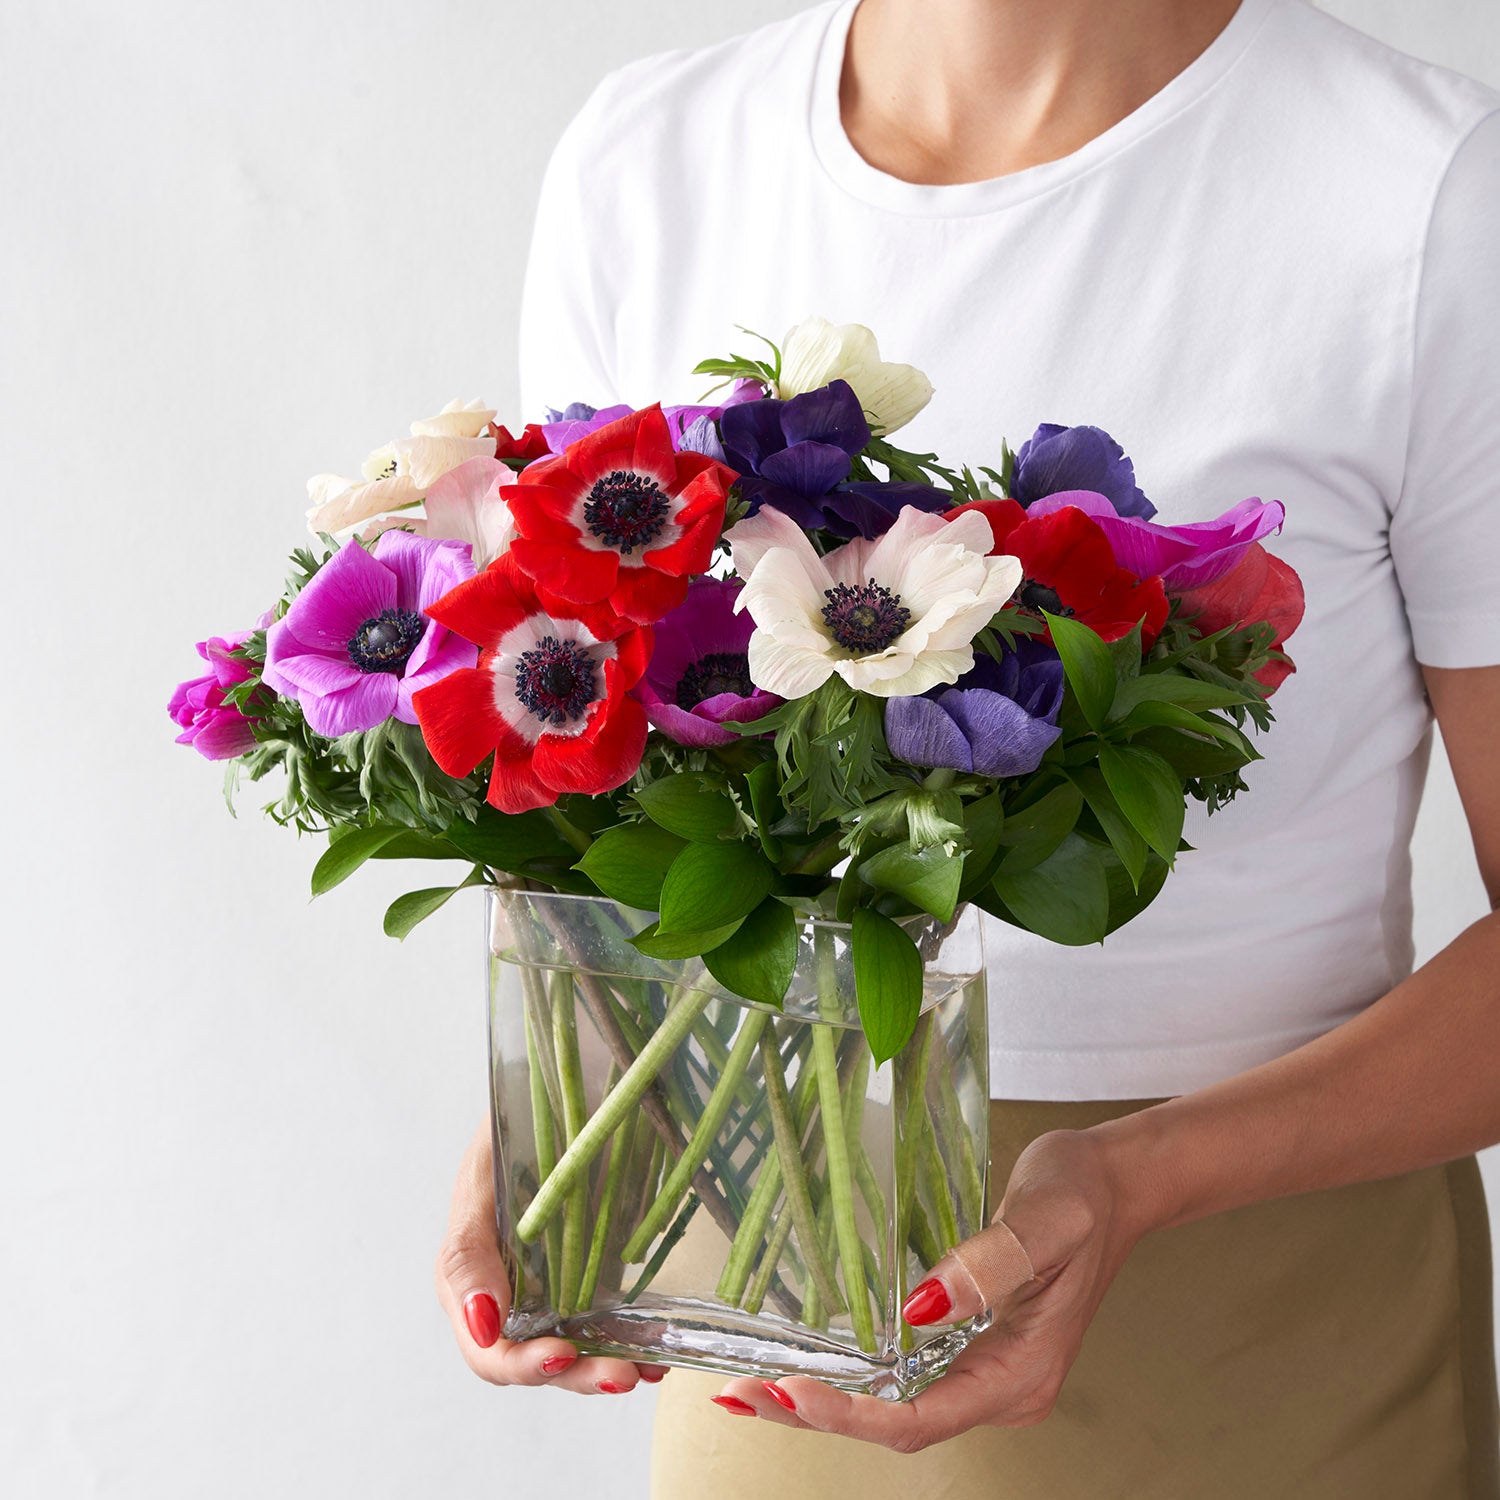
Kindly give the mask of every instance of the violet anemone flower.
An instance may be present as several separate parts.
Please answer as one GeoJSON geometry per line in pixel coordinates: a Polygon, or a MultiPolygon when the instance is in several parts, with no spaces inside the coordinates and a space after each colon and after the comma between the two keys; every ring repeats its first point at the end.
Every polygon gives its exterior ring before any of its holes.
{"type": "Polygon", "coordinates": [[[854,481],[843,483],[816,502],[821,511],[821,528],[843,538],[861,537],[871,539],[883,535],[896,521],[902,509],[912,507],[928,513],[944,513],[951,507],[953,498],[950,492],[919,481],[854,481]]]}
{"type": "Polygon", "coordinates": [[[477,665],[478,649],[423,613],[457,584],[475,575],[468,544],[421,537],[402,531],[383,532],[370,552],[353,539],[325,563],[268,632],[263,681],[275,691],[299,702],[313,732],[328,737],[372,729],[393,716],[406,724],[418,722],[411,703],[413,693],[456,670],[477,665]]]}
{"type": "Polygon", "coordinates": [[[1035,770],[1061,731],[1056,722],[1063,697],[1064,675],[1059,656],[1043,643],[1023,638],[999,660],[986,655],[977,656],[973,667],[952,686],[935,689],[923,696],[888,699],[884,712],[888,746],[897,757],[913,765],[948,768],[995,777],[1021,776],[1035,770]]]}
{"type": "MultiPolygon", "coordinates": [[[[663,407],[675,450],[702,452],[720,462],[726,461],[714,423],[727,407],[761,399],[763,391],[758,381],[746,378],[735,381],[731,394],[724,402],[716,405],[684,405],[663,407]]],[[[561,411],[548,407],[546,421],[540,429],[550,451],[556,455],[585,435],[634,411],[628,404],[617,404],[600,410],[581,402],[574,402],[561,411]]]]}
{"type": "Polygon", "coordinates": [[[210,665],[209,673],[180,684],[171,697],[167,710],[182,732],[176,742],[190,745],[209,760],[227,760],[248,752],[256,743],[250,717],[225,700],[227,690],[252,678],[250,663],[230,655],[249,639],[249,631],[222,638],[213,638],[197,643],[198,654],[210,665]]]}
{"type": "Polygon", "coordinates": [[[697,747],[725,745],[740,737],[721,724],[751,722],[781,705],[782,698],[754,687],[749,675],[748,646],[756,625],[748,614],[736,614],[733,606],[742,586],[739,582],[702,576],[691,583],[684,601],[655,626],[655,651],[634,693],[643,705],[650,723],[677,743],[697,747]]]}
{"type": "Polygon", "coordinates": [[[730,407],[719,420],[726,463],[740,474],[740,489],[753,515],[763,503],[771,505],[805,531],[825,526],[823,503],[831,490],[849,478],[853,458],[870,440],[870,431],[853,388],[840,378],[818,389],[784,400],[772,398],[730,407]]]}
{"type": "Polygon", "coordinates": [[[1133,465],[1118,442],[1101,428],[1043,423],[1017,451],[1011,481],[1010,496],[1029,509],[1033,503],[1062,491],[1089,490],[1106,496],[1116,514],[1149,520],[1157,511],[1136,484],[1133,465]]]}
{"type": "Polygon", "coordinates": [[[1028,508],[1028,516],[1042,516],[1067,506],[1076,507],[1095,520],[1106,535],[1117,563],[1139,577],[1158,575],[1169,593],[1176,594],[1211,583],[1233,570],[1252,545],[1281,528],[1286,513],[1281,502],[1247,498],[1214,520],[1167,527],[1146,519],[1118,515],[1107,496],[1082,489],[1049,496],[1028,508]]]}

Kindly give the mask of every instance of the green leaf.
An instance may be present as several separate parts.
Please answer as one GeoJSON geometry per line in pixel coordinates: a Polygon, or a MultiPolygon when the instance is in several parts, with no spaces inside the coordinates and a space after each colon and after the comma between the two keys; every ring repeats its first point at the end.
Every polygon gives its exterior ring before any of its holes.
{"type": "Polygon", "coordinates": [[[1169,872],[1168,864],[1153,853],[1148,852],[1144,871],[1138,883],[1134,884],[1113,851],[1100,850],[1105,863],[1109,895],[1109,917],[1106,936],[1132,919],[1152,903],[1161,890],[1169,872]]]}
{"type": "Polygon", "coordinates": [[[1106,643],[1115,669],[1117,686],[1135,679],[1140,675],[1142,663],[1142,636],[1141,625],[1139,621],[1128,634],[1114,641],[1106,643]]]}
{"type": "Polygon", "coordinates": [[[952,920],[958,897],[965,857],[962,853],[949,854],[938,844],[917,851],[902,841],[872,855],[859,866],[859,877],[874,889],[897,894],[945,923],[952,920]]]}
{"type": "Polygon", "coordinates": [[[468,860],[466,856],[444,836],[424,834],[409,830],[402,830],[397,837],[377,850],[372,857],[377,860],[417,859],[442,860],[468,860]]]}
{"type": "Polygon", "coordinates": [[[1248,738],[1234,726],[1213,715],[1196,713],[1188,708],[1165,702],[1148,701],[1138,705],[1113,728],[1133,733],[1142,729],[1164,727],[1212,739],[1239,753],[1239,765],[1261,757],[1248,738]]]}
{"type": "Polygon", "coordinates": [[[377,827],[373,828],[357,828],[333,840],[315,865],[311,879],[311,890],[314,897],[333,889],[405,830],[399,828],[377,827]]]}
{"type": "Polygon", "coordinates": [[[1182,673],[1174,672],[1157,672],[1140,676],[1119,686],[1109,713],[1110,721],[1122,719],[1141,703],[1152,702],[1175,704],[1188,709],[1207,709],[1227,707],[1251,701],[1246,693],[1182,673]]]}
{"type": "Polygon", "coordinates": [[[684,772],[658,779],[635,793],[636,801],[656,824],[685,839],[695,841],[714,841],[731,832],[736,826],[737,812],[726,788],[700,773],[684,772]]]}
{"type": "Polygon", "coordinates": [[[705,932],[742,920],[771,893],[776,872],[758,848],[744,842],[712,844],[688,844],[670,865],[661,888],[659,929],[664,933],[705,932]]]}
{"type": "Polygon", "coordinates": [[[646,911],[657,911],[663,883],[669,867],[686,846],[684,839],[653,823],[642,822],[611,828],[600,834],[574,867],[588,876],[603,894],[626,905],[646,911]]]}
{"type": "Polygon", "coordinates": [[[1115,664],[1107,645],[1096,632],[1072,619],[1043,612],[1055,646],[1062,660],[1065,675],[1088,724],[1095,730],[1103,726],[1116,690],[1115,664]]]}
{"type": "MultiPolygon", "coordinates": [[[[1234,771],[1247,763],[1246,757],[1236,749],[1172,728],[1154,728],[1135,734],[1131,744],[1152,750],[1163,758],[1180,778],[1217,776],[1234,771]]],[[[1185,714],[1169,705],[1145,705],[1135,713],[1144,713],[1147,708],[1185,714]]]]}
{"type": "Polygon", "coordinates": [[[1075,825],[1083,805],[1083,794],[1071,782],[1063,782],[1023,809],[1007,809],[999,840],[1006,851],[1000,863],[1001,870],[1014,874],[1040,863],[1059,846],[1075,825]]]}
{"type": "Polygon", "coordinates": [[[481,871],[475,870],[458,886],[429,888],[411,892],[397,898],[388,908],[384,918],[383,929],[387,936],[403,940],[414,927],[438,910],[458,891],[485,882],[481,871]]]}
{"type": "Polygon", "coordinates": [[[729,991],[745,999],[780,1007],[795,971],[798,954],[797,921],[791,909],[782,902],[768,896],[721,944],[703,953],[705,965],[714,978],[729,991]]]}
{"type": "Polygon", "coordinates": [[[888,918],[866,907],[855,910],[852,921],[852,956],[857,1002],[862,1027],[877,1065],[893,1057],[911,1037],[920,1013],[922,994],[922,958],[908,933],[888,918]]]}
{"type": "Polygon", "coordinates": [[[1002,869],[993,883],[995,891],[1020,925],[1048,939],[1072,947],[1101,941],[1106,934],[1109,911],[1109,895],[1105,866],[1098,847],[1074,832],[1069,834],[1057,849],[1038,865],[1014,875],[1002,869]]]}
{"type": "Polygon", "coordinates": [[[959,892],[960,900],[967,900],[975,890],[989,882],[999,853],[1005,820],[1001,798],[998,793],[991,793],[964,804],[962,817],[968,849],[959,892]]]}
{"type": "Polygon", "coordinates": [[[1138,886],[1149,854],[1146,841],[1124,814],[1100,772],[1094,767],[1079,767],[1069,773],[1084,795],[1090,809],[1100,824],[1134,888],[1138,886]]]}
{"type": "Polygon", "coordinates": [[[781,843],[770,831],[786,815],[780,796],[778,771],[775,763],[767,759],[746,775],[746,785],[762,849],[768,859],[779,864],[782,853],[781,843]]]}
{"type": "Polygon", "coordinates": [[[1100,746],[1099,765],[1105,781],[1124,814],[1155,852],[1170,864],[1175,856],[1182,833],[1185,805],[1182,785],[1172,768],[1160,755],[1134,744],[1121,745],[1105,744],[1100,746]]]}
{"type": "Polygon", "coordinates": [[[543,812],[535,810],[519,814],[505,814],[487,805],[479,811],[475,821],[457,819],[446,828],[444,836],[475,864],[510,873],[523,873],[540,859],[561,857],[570,865],[577,856],[543,812]]]}
{"type": "Polygon", "coordinates": [[[679,960],[699,956],[717,947],[731,937],[742,924],[739,920],[708,931],[676,932],[661,933],[657,923],[653,923],[629,940],[642,954],[662,960],[679,960]]]}

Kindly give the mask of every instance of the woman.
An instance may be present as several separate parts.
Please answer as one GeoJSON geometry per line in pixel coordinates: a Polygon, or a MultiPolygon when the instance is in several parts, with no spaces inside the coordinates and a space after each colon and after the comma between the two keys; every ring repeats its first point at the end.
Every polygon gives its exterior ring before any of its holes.
{"type": "MultiPolygon", "coordinates": [[[[940,1263],[907,1314],[933,1324],[994,1307],[995,1324],[933,1388],[905,1406],[845,1395],[808,1378],[768,1384],[674,1371],[659,1404],[654,1494],[907,1496],[1394,1499],[1499,1496],[1488,1220],[1473,1151],[1500,1139],[1500,914],[1485,918],[1412,975],[1408,847],[1435,713],[1452,760],[1490,897],[1500,900],[1500,476],[1500,94],[1382,47],[1298,0],[834,0],[720,46],[653,56],[608,75],[564,134],[544,184],[522,314],[525,406],[695,398],[689,367],[740,323],[775,336],[810,312],[876,327],[886,356],[923,367],[942,395],[901,440],[952,459],[987,461],[1043,421],[1098,424],[1124,442],[1165,521],[1190,519],[1257,492],[1287,503],[1277,549],[1305,580],[1309,608],[1250,797],[1187,830],[1192,846],[1159,902],[1099,950],[1063,950],[993,925],[992,1177],[1002,1221],[940,1263]],[[1021,1286],[1002,1267],[1018,1241],[1036,1275],[1021,1286]]],[[[577,1354],[555,1338],[512,1346],[497,1337],[508,1290],[493,1245],[488,1134],[480,1132],[461,1177],[438,1283],[470,1365],[491,1380],[620,1393],[661,1371],[577,1354]]]]}

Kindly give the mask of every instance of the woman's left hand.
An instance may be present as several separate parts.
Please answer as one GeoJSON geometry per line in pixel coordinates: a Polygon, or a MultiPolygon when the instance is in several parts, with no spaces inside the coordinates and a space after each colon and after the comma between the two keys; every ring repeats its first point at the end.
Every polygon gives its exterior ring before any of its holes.
{"type": "MultiPolygon", "coordinates": [[[[1098,1306],[1126,1258],[1148,1225],[1113,1173],[1100,1137],[1087,1130],[1058,1130],[1035,1138],[1016,1161],[998,1215],[1005,1223],[986,1229],[940,1260],[927,1279],[939,1286],[922,1300],[941,1309],[945,1294],[950,1306],[923,1324],[954,1324],[993,1306],[994,1325],[972,1342],[940,1379],[911,1401],[897,1402],[843,1392],[811,1377],[795,1376],[768,1383],[744,1376],[727,1383],[718,1399],[731,1412],[756,1415],[789,1426],[839,1433],[903,1452],[916,1452],[978,1426],[1023,1426],[1038,1423],[1050,1413],[1098,1306]],[[1028,1254],[1036,1277],[1019,1287],[978,1287],[956,1258],[977,1266],[1004,1258],[985,1254],[985,1237],[1008,1236],[1007,1227],[1028,1254]]],[[[919,1317],[918,1288],[905,1306],[919,1317]]]]}

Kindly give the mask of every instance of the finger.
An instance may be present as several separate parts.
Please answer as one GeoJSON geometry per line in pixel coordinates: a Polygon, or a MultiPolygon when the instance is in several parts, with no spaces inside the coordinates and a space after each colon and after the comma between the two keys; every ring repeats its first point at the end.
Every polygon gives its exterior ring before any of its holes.
{"type": "Polygon", "coordinates": [[[914,1327],[958,1322],[1003,1305],[1014,1293],[1037,1279],[1030,1256],[1012,1229],[997,1215],[989,1227],[955,1247],[942,1257],[903,1303],[902,1316],[914,1327]]]}
{"type": "MultiPolygon", "coordinates": [[[[437,1257],[434,1279],[439,1300],[450,1318],[459,1347],[471,1369],[491,1383],[538,1385],[554,1381],[580,1363],[577,1349],[564,1339],[548,1337],[516,1343],[503,1337],[504,1322],[511,1305],[511,1288],[495,1234],[493,1177],[490,1132],[487,1122],[476,1134],[463,1156],[453,1194],[447,1231],[437,1257]]],[[[633,1366],[630,1375],[618,1377],[633,1384],[633,1366]]]]}
{"type": "Polygon", "coordinates": [[[746,1376],[730,1380],[712,1400],[723,1410],[734,1416],[755,1416],[779,1425],[804,1429],[809,1426],[796,1412],[795,1399],[780,1381],[764,1380],[746,1376]]]}
{"type": "Polygon", "coordinates": [[[903,1453],[914,1453],[983,1422],[993,1398],[978,1375],[952,1370],[911,1401],[899,1402],[845,1392],[810,1377],[786,1377],[776,1382],[794,1404],[796,1417],[802,1426],[873,1443],[903,1453]]]}

